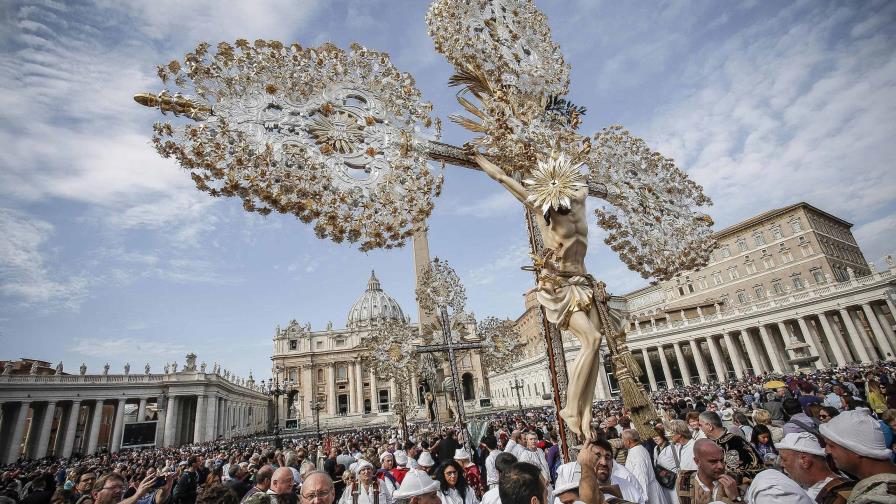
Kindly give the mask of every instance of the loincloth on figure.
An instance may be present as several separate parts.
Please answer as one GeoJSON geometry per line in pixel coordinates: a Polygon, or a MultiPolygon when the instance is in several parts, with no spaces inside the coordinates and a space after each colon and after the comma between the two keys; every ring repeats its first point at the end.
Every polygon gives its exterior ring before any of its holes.
{"type": "MultiPolygon", "coordinates": [[[[597,303],[606,302],[606,293],[602,283],[598,283],[590,274],[576,274],[552,271],[546,275],[545,282],[550,284],[553,288],[549,290],[542,288],[536,289],[536,299],[544,308],[548,320],[562,330],[568,330],[569,322],[572,315],[577,312],[587,312],[597,303]]],[[[601,332],[615,334],[621,326],[621,318],[617,310],[609,309],[611,328],[597,327],[601,332]]]]}

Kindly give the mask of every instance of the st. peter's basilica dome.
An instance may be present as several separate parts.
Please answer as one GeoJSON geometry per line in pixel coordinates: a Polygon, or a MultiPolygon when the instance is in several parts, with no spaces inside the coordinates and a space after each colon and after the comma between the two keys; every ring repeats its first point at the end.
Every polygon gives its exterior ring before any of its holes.
{"type": "Polygon", "coordinates": [[[390,296],[383,291],[373,271],[369,280],[367,289],[353,305],[348,316],[347,325],[349,329],[368,327],[387,320],[393,320],[404,321],[405,317],[399,304],[390,296]]]}

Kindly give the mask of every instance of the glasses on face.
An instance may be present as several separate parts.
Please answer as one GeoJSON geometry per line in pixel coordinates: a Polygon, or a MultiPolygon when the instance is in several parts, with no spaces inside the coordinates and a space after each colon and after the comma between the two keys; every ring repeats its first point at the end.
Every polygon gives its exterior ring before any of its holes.
{"type": "Polygon", "coordinates": [[[310,501],[316,499],[324,499],[330,495],[330,490],[320,490],[322,491],[313,492],[302,494],[302,499],[310,501]]]}
{"type": "Polygon", "coordinates": [[[455,477],[459,474],[455,471],[447,471],[444,473],[446,477],[455,477]]]}

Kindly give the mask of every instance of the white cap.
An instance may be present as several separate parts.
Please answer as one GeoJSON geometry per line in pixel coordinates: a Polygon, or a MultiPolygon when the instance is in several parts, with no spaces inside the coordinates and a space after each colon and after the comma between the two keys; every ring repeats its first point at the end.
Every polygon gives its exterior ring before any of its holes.
{"type": "Polygon", "coordinates": [[[814,502],[796,482],[777,470],[769,469],[760,472],[753,480],[745,495],[745,501],[749,504],[814,504],[814,502]]]}
{"type": "Polygon", "coordinates": [[[440,487],[440,483],[431,479],[427,474],[421,471],[411,471],[405,475],[400,487],[392,494],[395,499],[407,499],[411,497],[423,495],[437,491],[440,487]]]}
{"type": "Polygon", "coordinates": [[[779,450],[785,449],[825,457],[825,451],[820,445],[817,439],[813,434],[804,431],[796,433],[790,433],[784,436],[785,437],[774,446],[779,450]]]}
{"type": "Polygon", "coordinates": [[[885,445],[883,432],[879,422],[870,416],[870,411],[866,408],[861,408],[854,410],[844,411],[820,427],[820,433],[827,439],[861,456],[882,460],[886,460],[892,456],[892,452],[885,445]]]}
{"type": "Polygon", "coordinates": [[[394,457],[398,466],[406,466],[408,462],[408,457],[405,451],[397,451],[394,455],[394,457]]]}
{"type": "Polygon", "coordinates": [[[301,478],[300,474],[298,470],[292,467],[289,467],[293,477],[294,483],[297,485],[301,484],[301,478]]]}
{"type": "Polygon", "coordinates": [[[454,456],[454,460],[467,460],[471,459],[471,456],[469,451],[465,448],[461,448],[456,450],[454,456]]]}
{"type": "Polygon", "coordinates": [[[352,470],[356,475],[360,473],[363,468],[367,467],[373,468],[373,465],[368,461],[364,459],[362,459],[352,465],[354,466],[352,470]]]}
{"type": "Polygon", "coordinates": [[[578,488],[580,485],[582,467],[576,462],[570,462],[558,466],[556,484],[554,488],[554,495],[556,495],[578,488]]]}
{"type": "Polygon", "coordinates": [[[418,457],[417,462],[418,466],[427,467],[433,467],[435,464],[435,462],[431,455],[429,451],[423,451],[418,457]]]}
{"type": "Polygon", "coordinates": [[[380,462],[383,462],[384,461],[386,457],[395,457],[393,453],[387,451],[380,454],[379,458],[380,462]]]}

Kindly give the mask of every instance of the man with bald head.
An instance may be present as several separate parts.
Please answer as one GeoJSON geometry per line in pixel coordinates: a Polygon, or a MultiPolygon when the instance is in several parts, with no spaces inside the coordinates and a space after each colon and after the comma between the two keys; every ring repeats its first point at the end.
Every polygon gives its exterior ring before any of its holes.
{"type": "Polygon", "coordinates": [[[313,471],[304,477],[300,493],[302,504],[332,504],[335,498],[335,490],[333,482],[327,473],[320,471],[313,471]]]}
{"type": "Polygon", "coordinates": [[[267,493],[271,496],[274,504],[295,504],[297,499],[293,489],[295,482],[292,471],[289,467],[279,467],[274,473],[271,482],[271,486],[267,493]]]}
{"type": "Polygon", "coordinates": [[[712,440],[703,438],[696,441],[694,445],[694,461],[697,466],[697,471],[681,471],[676,482],[676,492],[680,504],[703,504],[716,501],[733,504],[741,501],[738,485],[734,478],[726,474],[725,451],[712,440]]]}

